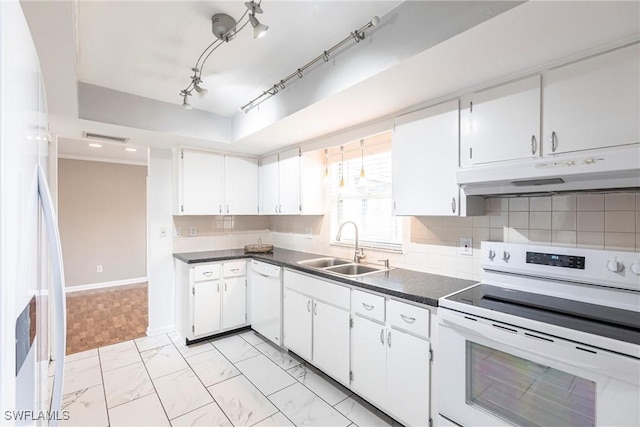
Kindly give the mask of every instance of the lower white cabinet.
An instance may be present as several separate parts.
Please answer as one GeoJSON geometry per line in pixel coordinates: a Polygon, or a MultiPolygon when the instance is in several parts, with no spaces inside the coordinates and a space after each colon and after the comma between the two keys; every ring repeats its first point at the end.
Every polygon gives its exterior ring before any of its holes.
{"type": "Polygon", "coordinates": [[[222,295],[222,329],[229,329],[241,326],[247,323],[246,306],[246,277],[223,278],[222,295]]]}
{"type": "Polygon", "coordinates": [[[284,297],[283,327],[284,333],[283,342],[285,347],[311,363],[342,384],[349,385],[350,338],[350,292],[349,288],[288,270],[283,273],[284,297]]]}
{"type": "Polygon", "coordinates": [[[176,330],[183,340],[192,341],[247,325],[246,260],[218,263],[188,264],[175,260],[176,282],[176,330]]]}
{"type": "Polygon", "coordinates": [[[429,424],[430,412],[430,343],[425,337],[429,337],[429,310],[393,300],[387,300],[386,321],[379,322],[362,317],[357,307],[353,307],[353,327],[351,335],[351,369],[353,373],[351,387],[354,391],[406,425],[420,426],[429,424]]]}
{"type": "Polygon", "coordinates": [[[209,335],[220,329],[221,325],[219,310],[221,298],[220,291],[220,279],[212,280],[194,283],[192,292],[193,294],[193,326],[192,331],[193,337],[200,336],[209,335]]]}
{"type": "Polygon", "coordinates": [[[311,306],[313,302],[311,298],[293,290],[285,288],[284,293],[284,312],[283,316],[284,324],[284,345],[304,359],[308,360],[312,360],[312,317],[311,306]]]}

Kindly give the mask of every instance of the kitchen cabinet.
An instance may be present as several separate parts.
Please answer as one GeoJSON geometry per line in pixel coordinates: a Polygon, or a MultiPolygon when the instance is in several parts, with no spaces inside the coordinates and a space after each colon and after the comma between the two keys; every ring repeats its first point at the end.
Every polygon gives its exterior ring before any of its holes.
{"type": "Polygon", "coordinates": [[[179,173],[177,194],[179,198],[176,215],[199,215],[216,214],[222,212],[223,198],[224,157],[218,154],[186,150],[180,150],[178,164],[179,173]]]}
{"type": "Polygon", "coordinates": [[[258,199],[258,191],[259,187],[258,174],[258,162],[256,159],[231,156],[225,156],[224,181],[224,213],[236,215],[257,215],[259,206],[258,199]]]}
{"type": "Polygon", "coordinates": [[[175,152],[174,183],[174,215],[246,215],[258,213],[258,163],[255,159],[231,156],[201,151],[182,149],[175,152]]]}
{"type": "Polygon", "coordinates": [[[640,127],[637,122],[640,115],[640,45],[636,43],[632,45],[551,70],[543,75],[543,145],[545,155],[555,154],[629,144],[636,144],[640,142],[640,127]]]}
{"type": "Polygon", "coordinates": [[[483,204],[478,198],[468,198],[461,194],[456,178],[459,155],[459,112],[458,99],[423,110],[419,113],[420,119],[404,122],[396,126],[393,136],[392,153],[392,179],[393,211],[395,215],[404,215],[419,216],[423,215],[456,216],[483,214],[483,204]]]}
{"type": "Polygon", "coordinates": [[[246,291],[246,260],[230,261],[222,263],[207,263],[190,265],[175,259],[176,287],[176,330],[183,340],[191,341],[248,325],[246,308],[247,304],[246,291]]]}
{"type": "Polygon", "coordinates": [[[317,215],[324,214],[324,188],[322,180],[322,167],[323,157],[321,152],[308,152],[302,153],[299,148],[295,148],[284,152],[266,157],[261,160],[260,173],[260,195],[261,213],[271,215],[275,214],[292,215],[302,214],[317,215]]]}
{"type": "Polygon", "coordinates": [[[429,326],[430,312],[426,309],[402,302],[391,300],[386,300],[386,318],[379,322],[379,317],[369,315],[376,312],[377,303],[354,294],[367,294],[361,291],[353,291],[352,301],[359,301],[358,305],[352,305],[353,325],[351,340],[352,361],[351,366],[353,374],[351,385],[352,389],[406,425],[428,425],[430,415],[430,357],[429,326]],[[363,312],[361,305],[365,308],[363,312]]]}
{"type": "Polygon", "coordinates": [[[350,298],[349,288],[303,274],[285,269],[283,276],[284,296],[284,306],[283,321],[284,333],[283,342],[286,347],[314,365],[342,384],[349,385],[350,338],[350,318],[349,314],[350,298]]]}
{"type": "Polygon", "coordinates": [[[284,345],[304,359],[308,360],[312,360],[312,313],[311,309],[312,303],[312,299],[307,296],[293,290],[286,288],[284,290],[283,313],[284,345]]]}
{"type": "Polygon", "coordinates": [[[540,156],[540,116],[541,94],[541,76],[534,76],[475,93],[462,98],[461,103],[460,129],[461,135],[461,165],[465,166],[536,157],[540,156]]]}

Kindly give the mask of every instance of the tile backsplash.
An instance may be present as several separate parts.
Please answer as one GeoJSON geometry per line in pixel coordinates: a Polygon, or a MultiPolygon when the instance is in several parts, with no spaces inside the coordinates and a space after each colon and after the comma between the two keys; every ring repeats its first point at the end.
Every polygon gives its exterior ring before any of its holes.
{"type": "MultiPolygon", "coordinates": [[[[389,258],[393,266],[475,280],[481,276],[479,243],[484,240],[625,251],[640,251],[640,192],[618,192],[614,193],[580,193],[551,196],[496,197],[486,198],[485,216],[460,218],[456,217],[407,217],[404,222],[405,235],[402,254],[367,250],[369,262],[389,258]],[[461,237],[472,237],[474,250],[472,256],[457,254],[461,237]]],[[[173,239],[175,252],[236,248],[255,242],[259,234],[265,243],[272,243],[279,247],[337,256],[350,257],[353,249],[330,244],[328,215],[318,216],[174,216],[174,225],[181,228],[183,237],[173,239]],[[197,226],[198,237],[187,237],[191,226],[197,226]]]]}

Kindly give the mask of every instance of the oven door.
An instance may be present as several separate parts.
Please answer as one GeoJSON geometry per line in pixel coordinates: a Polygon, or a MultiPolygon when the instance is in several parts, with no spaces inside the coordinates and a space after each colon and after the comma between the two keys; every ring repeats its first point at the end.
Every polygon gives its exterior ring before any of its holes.
{"type": "Polygon", "coordinates": [[[455,423],[465,426],[500,426],[504,425],[531,426],[615,426],[640,426],[640,412],[637,405],[640,400],[640,360],[475,316],[460,313],[443,308],[439,312],[439,355],[435,359],[439,373],[439,413],[455,423]]]}

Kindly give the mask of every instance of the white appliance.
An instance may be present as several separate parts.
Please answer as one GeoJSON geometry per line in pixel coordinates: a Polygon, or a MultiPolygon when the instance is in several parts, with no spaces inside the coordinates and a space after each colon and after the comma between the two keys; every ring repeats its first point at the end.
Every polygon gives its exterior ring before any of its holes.
{"type": "Polygon", "coordinates": [[[3,423],[18,425],[55,425],[65,417],[61,411],[66,325],[63,289],[64,281],[57,223],[45,173],[48,157],[47,118],[44,93],[37,54],[20,3],[14,0],[0,2],[0,276],[0,376],[0,407],[3,423]],[[56,348],[56,366],[53,384],[53,394],[49,393],[48,374],[51,340],[56,348]],[[55,333],[50,335],[50,315],[55,324],[55,333]]]}
{"type": "Polygon", "coordinates": [[[250,315],[251,325],[254,330],[278,345],[282,345],[281,338],[282,325],[281,318],[282,311],[281,302],[282,288],[281,271],[281,267],[251,259],[249,276],[250,294],[250,315]]]}
{"type": "Polygon", "coordinates": [[[640,261],[638,253],[482,242],[483,281],[479,284],[440,299],[438,316],[439,354],[436,358],[439,372],[439,419],[444,426],[453,423],[464,426],[482,425],[557,426],[640,426],[640,261]]]}
{"type": "Polygon", "coordinates": [[[457,180],[466,195],[513,194],[605,189],[634,188],[640,187],[640,144],[555,155],[544,159],[531,159],[475,166],[471,168],[461,169],[457,172],[457,180]]]}

